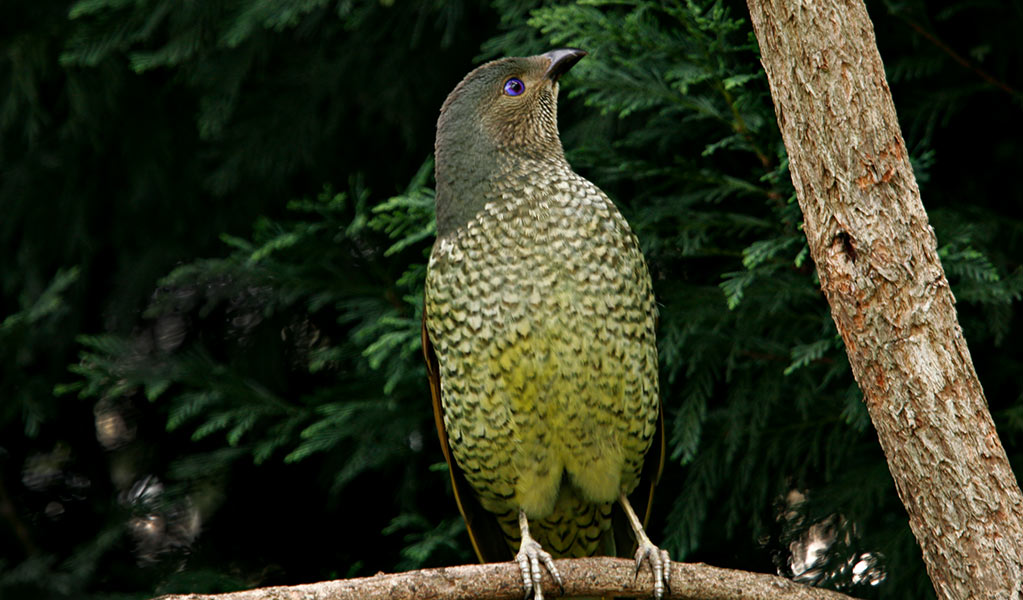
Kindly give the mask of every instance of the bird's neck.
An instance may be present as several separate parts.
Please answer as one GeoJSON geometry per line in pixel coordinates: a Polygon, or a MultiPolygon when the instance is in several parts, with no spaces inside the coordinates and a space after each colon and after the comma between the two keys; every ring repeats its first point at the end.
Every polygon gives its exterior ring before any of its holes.
{"type": "Polygon", "coordinates": [[[556,174],[570,169],[559,144],[556,152],[546,151],[542,157],[526,150],[504,148],[471,154],[457,149],[437,148],[435,176],[437,185],[437,237],[442,238],[457,230],[475,217],[489,202],[502,202],[510,196],[509,191],[531,188],[542,189],[544,180],[553,179],[556,174]]]}

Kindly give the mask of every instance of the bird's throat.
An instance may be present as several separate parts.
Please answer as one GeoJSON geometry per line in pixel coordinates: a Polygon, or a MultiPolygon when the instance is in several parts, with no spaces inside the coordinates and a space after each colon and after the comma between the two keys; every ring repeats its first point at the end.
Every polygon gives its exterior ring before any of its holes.
{"type": "Polygon", "coordinates": [[[453,149],[446,153],[438,146],[435,174],[437,186],[437,238],[444,238],[470,222],[491,202],[504,202],[513,188],[520,196],[528,182],[543,181],[548,172],[570,169],[562,154],[544,160],[511,152],[499,150],[474,154],[453,149]],[[524,182],[517,186],[515,182],[524,182]]]}

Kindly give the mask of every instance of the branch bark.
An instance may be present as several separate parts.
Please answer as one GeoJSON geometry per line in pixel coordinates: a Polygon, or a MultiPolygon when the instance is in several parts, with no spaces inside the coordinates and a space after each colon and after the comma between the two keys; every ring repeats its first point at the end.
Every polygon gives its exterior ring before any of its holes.
{"type": "MultiPolygon", "coordinates": [[[[285,587],[271,587],[214,595],[191,594],[162,596],[155,600],[420,600],[522,600],[523,588],[518,564],[511,562],[429,569],[346,580],[340,580],[285,587]]],[[[828,590],[806,586],[778,576],[712,567],[702,564],[672,563],[669,599],[710,600],[854,600],[849,596],[828,590]]],[[[555,562],[565,581],[564,595],[546,573],[543,584],[544,590],[556,597],[602,596],[612,594],[618,597],[649,598],[653,588],[649,568],[642,569],[637,578],[634,561],[626,559],[598,557],[577,559],[562,559],[555,562]]]]}
{"type": "Polygon", "coordinates": [[[897,488],[939,598],[1023,598],[1023,497],[999,440],[954,310],[954,300],[936,251],[936,240],[921,202],[868,15],[862,0],[799,2],[788,0],[747,0],[790,163],[792,178],[805,221],[805,230],[820,279],[897,488]]]}

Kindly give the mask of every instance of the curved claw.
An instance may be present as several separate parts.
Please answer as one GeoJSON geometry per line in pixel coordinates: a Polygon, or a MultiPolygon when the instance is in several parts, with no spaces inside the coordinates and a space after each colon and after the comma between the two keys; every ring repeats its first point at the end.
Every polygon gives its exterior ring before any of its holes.
{"type": "Polygon", "coordinates": [[[637,577],[644,561],[649,562],[651,567],[654,583],[654,599],[662,600],[666,589],[670,592],[669,580],[670,576],[670,557],[667,551],[659,548],[650,541],[644,530],[640,521],[628,500],[627,495],[621,494],[619,501],[627,516],[637,540],[637,550],[635,556],[637,577]]]}
{"type": "Polygon", "coordinates": [[[523,577],[523,584],[525,592],[524,598],[528,600],[532,594],[533,600],[543,600],[543,594],[541,585],[542,575],[541,563],[550,573],[552,577],[564,592],[564,584],[561,576],[554,564],[552,555],[542,549],[539,543],[529,535],[528,523],[524,512],[520,511],[519,518],[521,533],[521,542],[520,549],[515,558],[523,577]]]}
{"type": "Polygon", "coordinates": [[[646,539],[640,542],[635,555],[636,565],[636,575],[638,575],[645,559],[651,565],[654,583],[654,599],[659,600],[664,596],[666,589],[670,594],[670,557],[667,551],[659,548],[646,539]]]}
{"type": "Polygon", "coordinates": [[[543,600],[543,594],[541,584],[543,574],[541,564],[548,570],[555,581],[563,588],[563,581],[553,562],[553,557],[548,553],[532,538],[524,538],[516,557],[516,561],[519,565],[523,578],[523,584],[525,591],[524,597],[528,599],[531,595],[536,600],[543,600]]]}

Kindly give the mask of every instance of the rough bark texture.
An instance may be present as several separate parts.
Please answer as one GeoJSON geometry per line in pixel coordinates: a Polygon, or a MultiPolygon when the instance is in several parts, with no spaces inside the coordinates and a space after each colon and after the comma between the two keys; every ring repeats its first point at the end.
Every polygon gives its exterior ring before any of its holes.
{"type": "MultiPolygon", "coordinates": [[[[263,588],[217,595],[186,594],[161,596],[158,600],[497,600],[523,600],[522,576],[516,563],[507,562],[421,570],[395,574],[381,574],[371,577],[284,587],[263,588]]],[[[671,563],[671,589],[665,599],[709,600],[853,600],[847,595],[799,584],[778,576],[711,567],[703,564],[671,563]]],[[[635,563],[629,559],[607,558],[560,559],[555,562],[565,581],[564,596],[546,573],[542,588],[553,597],[598,596],[612,593],[615,597],[649,598],[652,590],[650,571],[646,567],[636,576],[635,563]]]]}
{"type": "Polygon", "coordinates": [[[894,479],[939,598],[1023,598],[1023,498],[999,440],[956,316],[953,297],[936,252],[936,241],[920,199],[868,15],[862,0],[747,0],[786,148],[810,247],[826,295],[894,479]]]}

